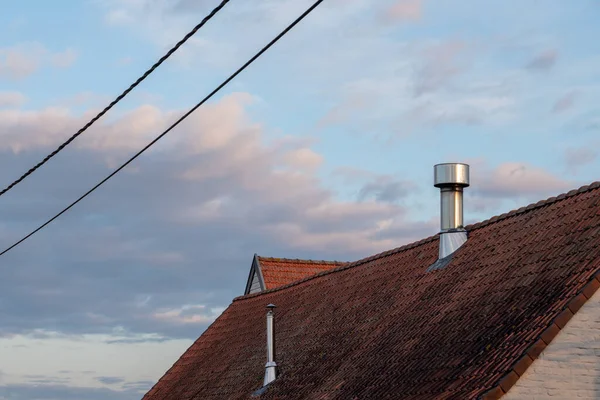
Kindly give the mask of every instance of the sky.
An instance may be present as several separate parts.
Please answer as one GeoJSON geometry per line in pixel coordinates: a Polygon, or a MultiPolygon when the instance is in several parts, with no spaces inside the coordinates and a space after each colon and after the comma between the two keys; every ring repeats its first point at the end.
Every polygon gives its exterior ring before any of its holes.
{"type": "MultiPolygon", "coordinates": [[[[469,224],[600,180],[600,41],[600,5],[597,1],[513,0],[326,0],[311,15],[226,88],[121,173],[52,224],[0,258],[0,400],[138,400],[245,287],[254,252],[264,256],[352,261],[433,235],[439,231],[439,192],[432,184],[434,163],[467,161],[471,166],[471,186],[465,190],[465,220],[469,224]]],[[[3,4],[0,16],[0,184],[3,188],[62,143],[136,79],[220,2],[216,0],[66,0],[54,2],[30,0],[3,4]]],[[[80,196],[159,134],[178,117],[203,98],[310,5],[310,0],[232,0],[216,17],[112,111],[37,172],[0,198],[0,244],[6,248],[80,196]]]]}

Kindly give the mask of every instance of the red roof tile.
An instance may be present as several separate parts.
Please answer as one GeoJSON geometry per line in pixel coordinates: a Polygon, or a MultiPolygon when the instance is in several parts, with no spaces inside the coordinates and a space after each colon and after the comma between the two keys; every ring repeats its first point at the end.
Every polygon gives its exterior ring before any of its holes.
{"type": "Polygon", "coordinates": [[[188,350],[143,399],[147,400],[246,399],[262,385],[265,360],[265,306],[271,302],[277,305],[275,318],[277,359],[281,374],[260,398],[267,399],[450,399],[499,398],[527,368],[556,333],[599,285],[593,281],[600,267],[600,182],[468,227],[469,239],[456,253],[447,268],[430,272],[425,271],[437,258],[438,240],[436,236],[267,291],[237,298],[188,350]]]}
{"type": "Polygon", "coordinates": [[[258,259],[262,273],[266,290],[276,288],[311,276],[334,268],[349,264],[348,262],[304,260],[279,258],[260,257],[259,255],[258,259]]]}

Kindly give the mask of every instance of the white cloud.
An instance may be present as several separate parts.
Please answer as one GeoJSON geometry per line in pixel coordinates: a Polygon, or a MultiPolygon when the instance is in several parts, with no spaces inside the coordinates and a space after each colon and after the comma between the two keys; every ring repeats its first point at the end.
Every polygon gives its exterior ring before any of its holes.
{"type": "Polygon", "coordinates": [[[55,67],[60,68],[67,68],[74,64],[78,56],[75,50],[69,48],[62,52],[52,54],[51,58],[51,62],[55,67]]]}
{"type": "Polygon", "coordinates": [[[184,305],[174,309],[165,309],[159,310],[153,314],[153,318],[159,320],[166,320],[172,323],[179,324],[206,324],[210,323],[219,315],[224,311],[224,308],[215,308],[209,309],[204,305],[184,305]]]}
{"type": "Polygon", "coordinates": [[[49,50],[41,44],[37,42],[31,42],[27,43],[22,43],[7,47],[0,48],[0,78],[7,78],[11,80],[18,80],[26,78],[36,72],[42,67],[46,65],[51,65],[58,68],[65,68],[71,66],[76,59],[76,54],[72,49],[68,49],[63,52],[59,52],[55,53],[49,50]]]}
{"type": "Polygon", "coordinates": [[[19,92],[11,91],[0,91],[0,108],[7,107],[18,107],[25,103],[27,100],[26,96],[19,92]]]}

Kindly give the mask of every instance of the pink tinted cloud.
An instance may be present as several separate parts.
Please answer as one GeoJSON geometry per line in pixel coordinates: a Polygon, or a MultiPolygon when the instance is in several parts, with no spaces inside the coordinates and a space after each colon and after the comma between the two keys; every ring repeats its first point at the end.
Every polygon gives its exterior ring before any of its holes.
{"type": "Polygon", "coordinates": [[[8,91],[4,92],[0,91],[0,108],[5,107],[18,107],[25,103],[27,99],[26,96],[19,92],[12,91],[8,91]]]}
{"type": "Polygon", "coordinates": [[[36,72],[41,68],[49,65],[58,68],[66,68],[72,65],[77,59],[77,53],[72,49],[68,49],[62,52],[58,52],[54,53],[41,44],[36,42],[30,43],[21,43],[8,47],[0,48],[0,78],[7,78],[11,80],[20,80],[28,77],[36,72]]]}
{"type": "Polygon", "coordinates": [[[568,181],[556,176],[542,168],[538,167],[522,162],[508,162],[499,165],[495,168],[491,169],[484,168],[472,170],[472,187],[474,194],[485,197],[502,198],[517,198],[524,197],[531,200],[540,199],[546,196],[557,195],[574,188],[578,184],[568,181]]]}
{"type": "Polygon", "coordinates": [[[570,91],[558,99],[555,103],[552,109],[552,113],[557,114],[569,110],[573,106],[577,96],[577,91],[570,91]]]}
{"type": "Polygon", "coordinates": [[[554,49],[549,49],[539,53],[532,58],[527,65],[527,68],[531,70],[537,70],[542,71],[551,69],[556,63],[558,59],[558,52],[554,49]]]}
{"type": "Polygon", "coordinates": [[[415,21],[420,19],[422,15],[422,0],[396,0],[392,6],[388,8],[382,16],[382,21],[389,23],[404,21],[415,21]]]}

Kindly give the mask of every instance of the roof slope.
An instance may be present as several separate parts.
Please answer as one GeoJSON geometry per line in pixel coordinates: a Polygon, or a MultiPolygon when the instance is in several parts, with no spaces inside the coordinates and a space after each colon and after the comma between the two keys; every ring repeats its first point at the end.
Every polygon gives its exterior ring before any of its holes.
{"type": "Polygon", "coordinates": [[[349,264],[348,262],[306,260],[264,257],[258,256],[264,282],[267,290],[279,287],[311,276],[334,268],[349,264]]]}
{"type": "Polygon", "coordinates": [[[173,366],[146,396],[144,400],[245,399],[262,385],[265,359],[265,305],[276,303],[277,360],[281,374],[261,398],[268,399],[474,399],[493,388],[492,395],[501,393],[499,383],[509,387],[516,366],[523,370],[523,354],[539,355],[541,335],[551,338],[547,330],[560,314],[563,319],[568,304],[581,303],[581,292],[600,267],[600,182],[469,227],[469,240],[456,253],[447,268],[427,273],[426,269],[437,259],[438,240],[436,236],[273,290],[237,298],[173,366]]]}

